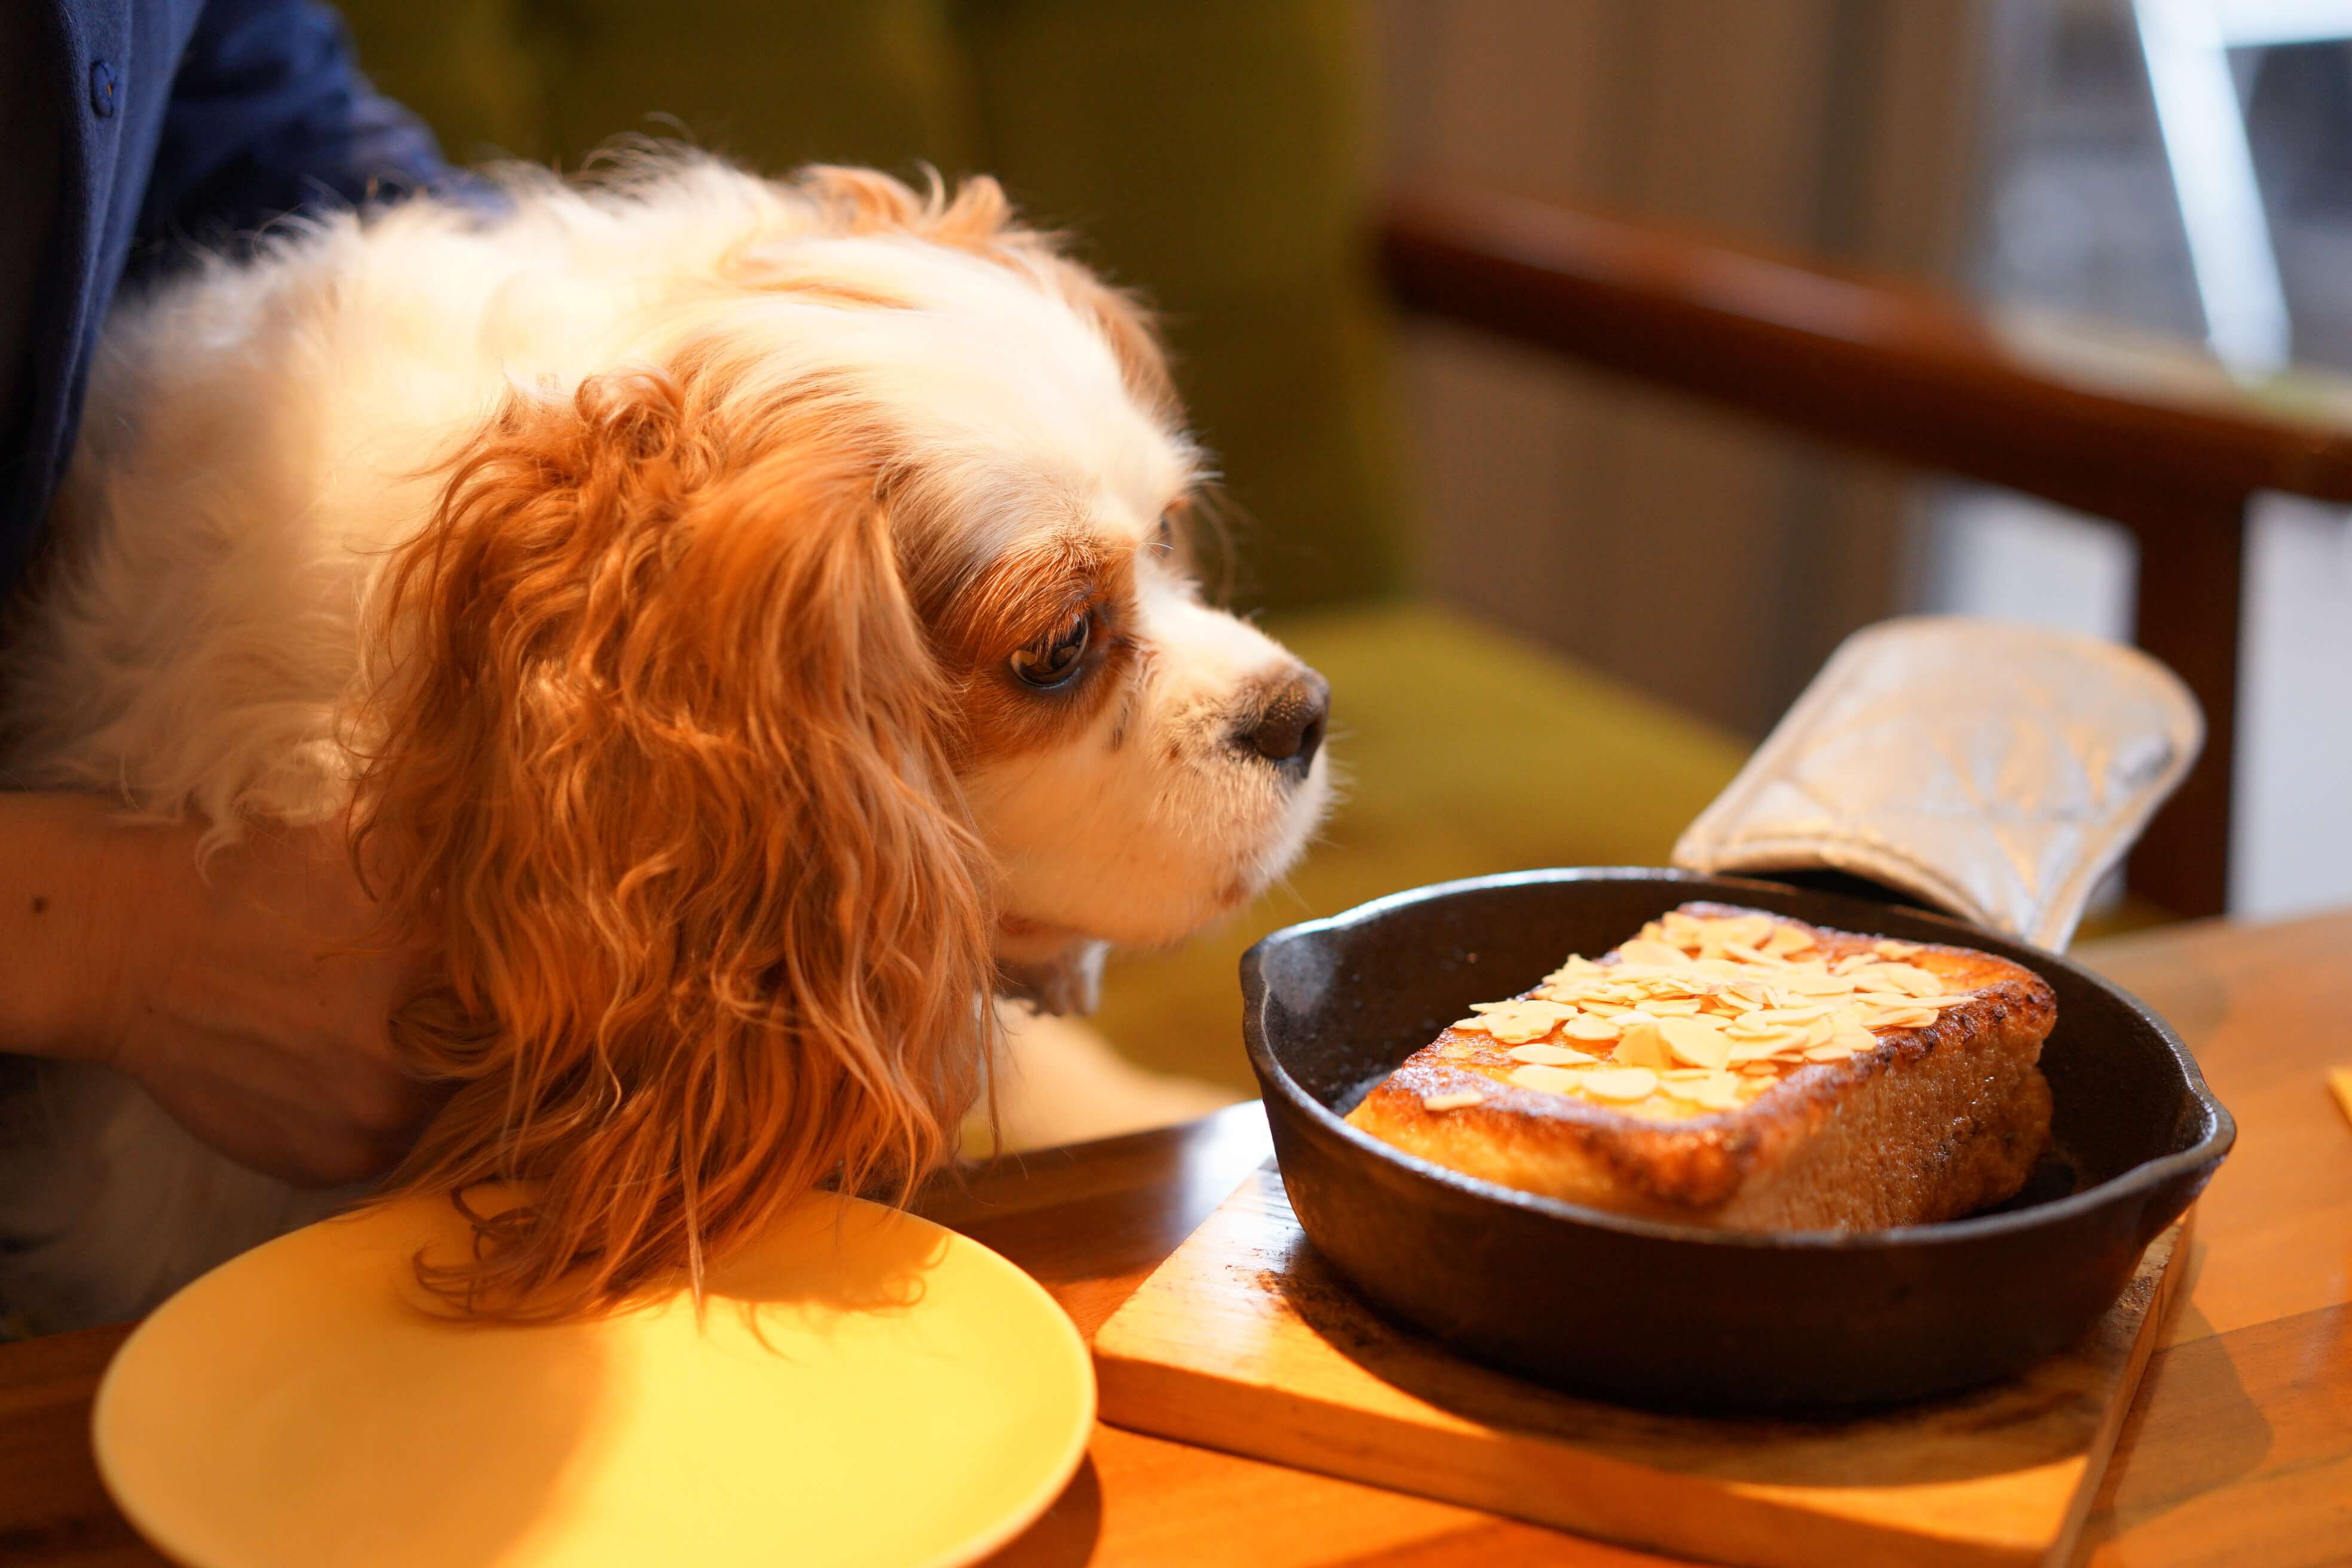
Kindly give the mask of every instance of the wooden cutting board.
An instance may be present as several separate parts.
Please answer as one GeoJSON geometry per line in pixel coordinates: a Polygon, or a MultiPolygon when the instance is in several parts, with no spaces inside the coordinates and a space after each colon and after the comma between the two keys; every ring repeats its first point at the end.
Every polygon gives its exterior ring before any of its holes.
{"type": "Polygon", "coordinates": [[[1103,1419],[1135,1429],[1465,1504],[1615,1541],[1759,1568],[1811,1568],[1827,1562],[1948,1565],[2058,1563],[2067,1560],[2165,1314],[2188,1222],[2153,1242],[2119,1302],[2078,1344],[2009,1385],[1860,1419],[1800,1422],[1658,1415],[1570,1397],[1475,1365],[1373,1316],[1305,1242],[1271,1163],[1254,1173],[1098,1331],[1094,1348],[1103,1419]]]}

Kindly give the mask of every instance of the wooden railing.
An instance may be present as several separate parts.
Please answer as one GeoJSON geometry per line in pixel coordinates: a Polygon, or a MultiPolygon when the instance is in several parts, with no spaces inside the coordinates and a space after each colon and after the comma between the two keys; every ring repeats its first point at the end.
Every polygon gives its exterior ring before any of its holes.
{"type": "Polygon", "coordinates": [[[1402,306],[1678,391],[1832,444],[2025,492],[2124,524],[2138,542],[2136,641],[2180,674],[2204,707],[2210,740],[2196,767],[2134,852],[2129,878],[2136,891],[2180,915],[2217,914],[2226,905],[2248,501],[2263,489],[2352,503],[2352,430],[2284,416],[2218,384],[2212,395],[2142,392],[2120,378],[2084,379],[2025,359],[1966,307],[1916,286],[1855,275],[1581,209],[1473,189],[1421,187],[1394,194],[1378,236],[1386,277],[1402,306]]]}

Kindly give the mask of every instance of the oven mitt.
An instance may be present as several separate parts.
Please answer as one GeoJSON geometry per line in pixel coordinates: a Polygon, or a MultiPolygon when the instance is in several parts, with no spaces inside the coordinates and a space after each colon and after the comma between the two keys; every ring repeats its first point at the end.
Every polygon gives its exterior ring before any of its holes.
{"type": "Polygon", "coordinates": [[[1866,878],[1974,922],[2054,951],[2064,947],[2099,879],[2116,864],[2194,761],[2204,739],[2201,711],[2184,684],[2159,662],[2126,646],[2020,624],[1961,616],[1912,616],[1878,623],[1848,637],[1727,788],[1681,837],[1672,857],[1677,866],[1715,874],[1829,869],[1866,878]]]}

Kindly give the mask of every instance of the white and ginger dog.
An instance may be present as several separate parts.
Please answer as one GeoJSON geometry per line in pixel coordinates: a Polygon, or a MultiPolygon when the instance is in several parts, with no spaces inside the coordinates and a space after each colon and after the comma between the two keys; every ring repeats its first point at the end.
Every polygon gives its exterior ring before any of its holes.
{"type": "MultiPolygon", "coordinates": [[[[1264,635],[1204,604],[1187,566],[1183,518],[1203,475],[1149,323],[1133,305],[1017,221],[991,181],[922,195],[877,174],[819,167],[777,184],[697,155],[661,155],[590,187],[517,174],[500,216],[423,201],[289,229],[245,261],[216,260],[119,309],[104,341],[42,578],[15,626],[0,706],[6,786],[101,791],[155,818],[199,814],[226,837],[255,825],[348,821],[394,931],[429,943],[432,980],[393,1021],[403,1059],[453,1093],[383,1192],[451,1192],[513,1181],[529,1200],[478,1225],[478,1259],[434,1283],[470,1310],[587,1311],[717,1261],[811,1186],[900,1190],[944,1158],[983,1084],[1008,974],[1060,1007],[1087,999],[1101,943],[1167,943],[1241,906],[1296,858],[1324,809],[1323,681],[1264,635]]],[[[227,1163],[104,1068],[52,1064],[0,1163],[0,1298],[58,1324],[123,1315],[330,1202],[227,1163]]]]}

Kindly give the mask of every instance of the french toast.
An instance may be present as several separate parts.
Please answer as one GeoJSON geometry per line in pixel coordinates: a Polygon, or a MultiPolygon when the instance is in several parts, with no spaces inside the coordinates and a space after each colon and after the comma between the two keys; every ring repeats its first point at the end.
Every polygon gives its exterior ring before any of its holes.
{"type": "Polygon", "coordinates": [[[1376,1086],[1346,1119],[1362,1131],[1439,1165],[1511,1187],[1600,1208],[1738,1231],[1873,1229],[1958,1217],[2013,1195],[2048,1142],[2052,1097],[2036,1063],[2057,1011],[2050,985],[2020,964],[1962,947],[1900,942],[1726,905],[1696,902],[1668,913],[1600,961],[1575,957],[1521,996],[1476,1006],[1376,1086]]]}

